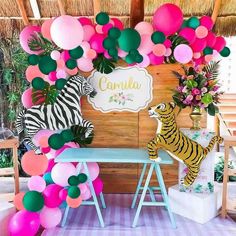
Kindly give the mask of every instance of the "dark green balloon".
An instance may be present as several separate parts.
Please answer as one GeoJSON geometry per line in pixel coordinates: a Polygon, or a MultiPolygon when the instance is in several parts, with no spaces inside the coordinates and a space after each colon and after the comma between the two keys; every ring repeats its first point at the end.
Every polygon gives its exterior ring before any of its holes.
{"type": "Polygon", "coordinates": [[[221,56],[224,57],[228,57],[229,56],[231,52],[229,48],[228,47],[224,47],[222,51],[220,53],[221,56]]]}
{"type": "Polygon", "coordinates": [[[188,25],[188,21],[186,20],[184,20],[182,24],[181,29],[187,27],[188,25]]]}
{"type": "Polygon", "coordinates": [[[79,184],[80,183],[85,183],[86,182],[88,178],[86,174],[82,173],[78,175],[79,184]]]}
{"type": "Polygon", "coordinates": [[[137,55],[139,55],[139,51],[137,49],[133,49],[129,51],[129,54],[135,57],[137,55]]]}
{"type": "Polygon", "coordinates": [[[118,50],[116,48],[112,48],[108,50],[108,54],[112,57],[117,57],[118,55],[118,50]]]}
{"type": "Polygon", "coordinates": [[[39,57],[37,55],[33,54],[29,56],[28,59],[28,63],[31,65],[37,65],[39,62],[39,57]]]}
{"type": "Polygon", "coordinates": [[[135,55],[135,62],[140,63],[143,61],[143,56],[139,54],[137,55],[135,55]]]}
{"type": "Polygon", "coordinates": [[[77,63],[76,60],[72,59],[69,59],[66,63],[67,68],[70,69],[75,69],[73,68],[77,67],[77,63]]]}
{"type": "Polygon", "coordinates": [[[82,47],[79,46],[74,49],[70,50],[69,51],[69,55],[74,59],[78,59],[82,57],[84,52],[82,47]]]}
{"type": "Polygon", "coordinates": [[[42,73],[47,75],[51,72],[56,70],[57,66],[57,64],[55,60],[54,60],[49,56],[44,56],[40,58],[39,63],[39,68],[42,73]]]}
{"type": "Polygon", "coordinates": [[[198,18],[196,17],[192,17],[188,19],[187,23],[188,27],[195,29],[200,25],[200,22],[198,18]]]}
{"type": "Polygon", "coordinates": [[[115,48],[116,44],[116,42],[113,38],[109,38],[109,37],[105,39],[104,38],[103,45],[105,49],[108,49],[115,48]]]}
{"type": "Polygon", "coordinates": [[[121,32],[118,28],[114,27],[112,28],[108,31],[109,38],[110,37],[116,39],[120,37],[121,33],[121,32]]]}
{"type": "Polygon", "coordinates": [[[79,180],[78,176],[73,176],[75,175],[71,176],[70,176],[68,180],[68,184],[72,186],[76,186],[80,183],[79,180]]]}
{"type": "Polygon", "coordinates": [[[44,80],[42,78],[38,77],[37,77],[33,79],[32,82],[32,87],[37,90],[43,90],[44,89],[46,84],[44,80]]]}
{"type": "Polygon", "coordinates": [[[125,61],[129,64],[131,64],[135,62],[135,57],[133,55],[129,54],[125,57],[125,61]]]}
{"type": "Polygon", "coordinates": [[[122,31],[120,37],[118,39],[118,43],[121,50],[128,52],[133,49],[137,49],[139,47],[141,40],[141,38],[138,32],[134,29],[130,28],[127,28],[122,31]]]}
{"type": "Polygon", "coordinates": [[[28,191],[30,192],[26,192],[23,198],[23,204],[25,209],[32,212],[37,212],[41,210],[43,208],[44,204],[44,199],[42,194],[36,191],[28,191]]]}
{"type": "Polygon", "coordinates": [[[206,47],[203,51],[204,56],[205,55],[208,55],[213,53],[213,49],[209,47],[206,47]]]}
{"type": "Polygon", "coordinates": [[[43,179],[44,179],[47,185],[52,184],[54,184],[54,180],[53,182],[51,175],[51,172],[48,172],[43,175],[43,179]]]}
{"type": "Polygon", "coordinates": [[[104,25],[108,23],[109,22],[109,18],[108,14],[104,12],[101,12],[97,14],[96,17],[96,22],[100,25],[104,25]]]}
{"type": "Polygon", "coordinates": [[[54,134],[50,136],[48,142],[50,147],[56,150],[60,149],[65,144],[64,140],[61,135],[62,134],[54,134]]]}
{"type": "Polygon", "coordinates": [[[80,189],[76,186],[70,186],[68,190],[68,193],[69,197],[74,198],[78,198],[80,195],[80,189]]]}
{"type": "Polygon", "coordinates": [[[155,32],[151,35],[151,39],[153,43],[158,44],[159,43],[163,43],[164,42],[166,38],[164,34],[164,33],[157,31],[155,32]]]}
{"type": "Polygon", "coordinates": [[[62,138],[63,138],[65,143],[72,141],[74,138],[74,136],[71,130],[69,129],[65,130],[64,129],[61,133],[62,138]]]}
{"type": "Polygon", "coordinates": [[[58,90],[62,90],[67,82],[65,79],[57,79],[55,85],[58,90]]]}

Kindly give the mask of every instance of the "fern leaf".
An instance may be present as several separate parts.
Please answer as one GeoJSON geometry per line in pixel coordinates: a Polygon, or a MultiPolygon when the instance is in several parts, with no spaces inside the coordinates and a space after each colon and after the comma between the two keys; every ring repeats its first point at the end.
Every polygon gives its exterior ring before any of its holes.
{"type": "Polygon", "coordinates": [[[219,61],[217,62],[211,62],[205,66],[204,65],[203,71],[207,73],[206,74],[210,75],[209,76],[208,78],[212,80],[216,80],[218,76],[219,72],[219,61]]]}

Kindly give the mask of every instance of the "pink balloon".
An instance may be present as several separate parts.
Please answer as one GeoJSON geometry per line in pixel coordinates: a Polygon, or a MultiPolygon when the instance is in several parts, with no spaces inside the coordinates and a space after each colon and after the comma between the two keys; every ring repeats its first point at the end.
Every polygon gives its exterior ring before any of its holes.
{"type": "Polygon", "coordinates": [[[208,33],[208,29],[204,26],[201,26],[197,27],[195,31],[196,35],[196,37],[202,39],[200,38],[204,38],[207,37],[208,33]]]}
{"type": "Polygon", "coordinates": [[[144,54],[148,54],[153,50],[154,44],[151,39],[150,35],[146,34],[142,34],[144,35],[141,35],[141,41],[140,45],[138,49],[139,53],[144,54]]]}
{"type": "Polygon", "coordinates": [[[119,19],[115,18],[111,18],[111,22],[112,20],[114,24],[114,27],[116,27],[120,29],[121,30],[125,29],[124,28],[123,24],[119,19]]]}
{"type": "MultiPolygon", "coordinates": [[[[90,176],[90,177],[92,181],[94,180],[98,177],[99,173],[99,167],[97,163],[95,162],[89,162],[91,163],[87,163],[90,176]]],[[[86,172],[84,168],[84,165],[81,169],[81,173],[85,173],[86,175],[86,172]]]]}
{"type": "Polygon", "coordinates": [[[153,53],[157,56],[163,56],[164,55],[166,51],[166,46],[165,48],[164,44],[157,44],[155,45],[154,45],[153,49],[153,53]]]}
{"type": "Polygon", "coordinates": [[[62,202],[62,201],[59,196],[59,192],[61,191],[62,187],[55,184],[49,184],[45,189],[43,193],[45,206],[53,208],[55,207],[59,207],[62,202]]]}
{"type": "Polygon", "coordinates": [[[83,26],[84,34],[83,40],[85,41],[89,41],[94,34],[95,34],[95,30],[93,26],[91,25],[85,25],[83,26]]]}
{"type": "Polygon", "coordinates": [[[97,57],[97,54],[95,50],[91,49],[90,48],[87,52],[86,50],[85,57],[86,58],[93,59],[97,57]]]}
{"type": "Polygon", "coordinates": [[[56,71],[51,71],[53,72],[50,72],[48,76],[49,80],[54,81],[58,80],[57,79],[57,75],[56,77],[57,73],[56,71]]]}
{"type": "Polygon", "coordinates": [[[44,207],[40,213],[40,222],[43,227],[47,229],[55,227],[60,223],[62,217],[62,213],[60,209],[61,208],[49,208],[45,206],[44,207]]]}
{"type": "Polygon", "coordinates": [[[81,192],[81,194],[83,194],[90,188],[85,184],[79,184],[78,186],[81,192]]]}
{"type": "Polygon", "coordinates": [[[210,31],[209,31],[207,36],[206,39],[206,45],[209,47],[213,47],[216,41],[216,37],[214,33],[210,31]]]}
{"type": "Polygon", "coordinates": [[[199,52],[203,51],[203,50],[206,46],[206,39],[202,39],[196,38],[194,42],[192,42],[194,43],[190,45],[193,51],[195,52],[199,52]]]}
{"type": "Polygon", "coordinates": [[[88,72],[93,70],[93,64],[91,59],[82,57],[83,58],[81,58],[77,60],[77,64],[79,69],[84,72],[88,72]]]}
{"type": "Polygon", "coordinates": [[[49,159],[48,164],[47,171],[46,169],[45,173],[50,172],[51,172],[52,168],[54,167],[56,163],[55,163],[54,159],[49,159]]]}
{"type": "Polygon", "coordinates": [[[208,30],[212,30],[213,26],[214,26],[214,22],[213,21],[211,18],[212,17],[206,16],[202,16],[200,19],[200,25],[205,26],[208,30]]]}
{"type": "Polygon", "coordinates": [[[80,195],[83,201],[84,199],[84,201],[90,199],[91,197],[92,196],[89,188],[86,188],[88,189],[84,192],[80,194],[82,195],[80,195]]]}
{"type": "Polygon", "coordinates": [[[155,12],[153,18],[153,24],[155,29],[162,32],[166,35],[170,35],[178,31],[182,24],[183,20],[183,14],[180,8],[174,4],[168,3],[161,5],[155,12]]]}
{"type": "Polygon", "coordinates": [[[179,33],[179,35],[186,39],[190,44],[194,42],[196,38],[195,32],[194,29],[187,27],[182,29],[181,29],[179,33]]]}
{"type": "Polygon", "coordinates": [[[201,58],[195,59],[193,60],[194,66],[198,66],[203,64],[204,57],[203,59],[203,57],[199,57],[201,58]]]}
{"type": "Polygon", "coordinates": [[[25,73],[27,81],[32,82],[32,81],[35,77],[39,77],[43,78],[45,76],[39,69],[38,65],[32,65],[28,66],[25,73]]]}
{"type": "Polygon", "coordinates": [[[77,74],[78,72],[78,68],[76,67],[73,69],[66,68],[66,72],[70,75],[72,76],[77,74]]]}
{"type": "Polygon", "coordinates": [[[199,52],[197,52],[193,54],[193,58],[196,59],[200,58],[201,57],[201,53],[199,52]]]}
{"type": "Polygon", "coordinates": [[[57,152],[55,153],[56,155],[57,156],[62,153],[65,149],[70,148],[79,148],[80,147],[77,143],[71,142],[68,143],[61,148],[55,151],[57,152]]]}
{"type": "Polygon", "coordinates": [[[50,40],[52,40],[51,36],[50,31],[51,26],[54,20],[55,19],[49,19],[45,21],[43,22],[45,23],[43,23],[41,28],[41,32],[43,36],[44,37],[50,40]]]}
{"type": "Polygon", "coordinates": [[[39,192],[43,192],[46,187],[46,183],[44,179],[40,176],[31,176],[31,177],[28,181],[28,186],[29,190],[33,191],[34,190],[39,192]]]}
{"type": "Polygon", "coordinates": [[[90,44],[88,42],[84,41],[83,41],[80,46],[81,46],[85,54],[90,48],[90,44]]]}
{"type": "Polygon", "coordinates": [[[63,69],[65,67],[65,63],[63,59],[59,59],[58,61],[57,59],[57,69],[63,69]]]}
{"type": "Polygon", "coordinates": [[[23,92],[21,99],[23,106],[27,109],[31,108],[33,106],[32,97],[32,88],[29,88],[23,92]]]}
{"type": "Polygon", "coordinates": [[[50,55],[53,60],[59,60],[60,58],[60,52],[56,50],[53,50],[50,55]]]}
{"type": "Polygon", "coordinates": [[[118,56],[122,58],[124,58],[127,54],[128,56],[128,52],[126,52],[122,50],[119,48],[118,49],[118,56]]]}
{"type": "Polygon", "coordinates": [[[26,211],[27,210],[22,210],[13,215],[13,216],[10,220],[8,225],[8,229],[9,235],[16,236],[35,236],[40,226],[40,218],[38,213],[26,211]]]}
{"type": "Polygon", "coordinates": [[[113,26],[113,24],[109,23],[104,25],[103,25],[102,29],[103,33],[108,34],[108,32],[113,26]]]}
{"type": "Polygon", "coordinates": [[[191,48],[187,45],[185,44],[181,44],[177,46],[174,50],[174,58],[180,63],[186,64],[187,63],[191,61],[193,56],[193,52],[191,48]]]}
{"type": "Polygon", "coordinates": [[[94,35],[93,35],[90,41],[91,48],[95,50],[98,53],[102,53],[106,50],[103,47],[103,41],[105,38],[105,36],[101,34],[96,34],[94,35]]]}
{"type": "Polygon", "coordinates": [[[169,56],[173,53],[172,52],[171,48],[167,48],[164,56],[168,57],[169,56]]]}
{"type": "Polygon", "coordinates": [[[55,131],[49,130],[41,130],[39,131],[34,135],[33,140],[33,141],[36,146],[40,146],[40,140],[43,138],[45,138],[47,141],[48,139],[51,135],[55,133],[55,131]]]}
{"type": "Polygon", "coordinates": [[[63,70],[61,69],[57,71],[56,76],[59,80],[59,78],[64,78],[64,80],[67,76],[67,73],[63,70]]]}
{"type": "Polygon", "coordinates": [[[109,51],[105,51],[103,55],[104,55],[105,58],[110,59],[111,59],[111,57],[108,52],[109,51]]]}
{"type": "Polygon", "coordinates": [[[35,54],[37,55],[41,53],[42,51],[43,50],[38,51],[34,51],[30,50],[29,45],[28,47],[28,42],[32,37],[33,36],[37,33],[41,32],[41,27],[39,26],[26,26],[21,32],[19,36],[20,40],[21,47],[25,50],[23,51],[25,51],[30,54],[35,54]]]}
{"type": "Polygon", "coordinates": [[[139,22],[135,27],[135,31],[136,30],[138,31],[140,35],[149,35],[149,36],[153,33],[154,29],[153,31],[153,27],[149,22],[141,21],[143,22],[139,22]]]}
{"type": "Polygon", "coordinates": [[[204,58],[207,63],[208,63],[213,60],[213,55],[209,54],[210,55],[205,55],[205,57],[204,58]]]}
{"type": "Polygon", "coordinates": [[[164,44],[166,48],[170,48],[172,44],[171,40],[167,39],[166,39],[163,44],[164,44]]]}
{"type": "Polygon", "coordinates": [[[65,62],[70,59],[70,56],[69,51],[65,50],[61,53],[61,57],[65,62]]]}
{"type": "Polygon", "coordinates": [[[98,195],[103,191],[103,185],[104,187],[103,182],[98,176],[92,183],[93,183],[94,191],[95,189],[95,194],[98,195]]]}
{"type": "Polygon", "coordinates": [[[147,56],[149,56],[150,62],[152,65],[158,65],[163,63],[164,61],[164,56],[158,57],[152,53],[151,53],[147,56]]]}
{"type": "Polygon", "coordinates": [[[138,66],[144,68],[149,66],[150,64],[150,60],[148,56],[144,54],[142,54],[143,58],[143,61],[142,62],[137,64],[138,66]]]}
{"type": "Polygon", "coordinates": [[[216,41],[213,47],[213,48],[219,52],[223,50],[223,49],[226,45],[226,41],[225,40],[222,36],[218,36],[217,38],[216,36],[216,41]]]}
{"type": "Polygon", "coordinates": [[[75,18],[71,16],[67,15],[64,15],[57,17],[53,22],[50,29],[51,36],[53,40],[56,45],[63,49],[69,50],[78,47],[81,43],[83,39],[84,33],[83,28],[79,21],[75,18]]]}
{"type": "Polygon", "coordinates": [[[87,17],[81,17],[78,19],[82,26],[87,25],[93,25],[92,21],[90,21],[92,20],[87,17]]]}
{"type": "Polygon", "coordinates": [[[65,201],[68,194],[68,190],[66,189],[62,189],[61,191],[60,189],[59,196],[62,201],[65,201]]]}

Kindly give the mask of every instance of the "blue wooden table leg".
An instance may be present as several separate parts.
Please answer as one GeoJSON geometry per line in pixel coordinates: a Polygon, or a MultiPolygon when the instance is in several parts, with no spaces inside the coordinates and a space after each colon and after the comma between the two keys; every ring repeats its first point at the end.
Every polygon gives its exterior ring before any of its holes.
{"type": "Polygon", "coordinates": [[[150,193],[150,197],[152,202],[156,202],[156,201],[153,189],[150,187],[148,187],[149,193],[150,193]]]}
{"type": "Polygon", "coordinates": [[[102,204],[102,208],[105,209],[106,209],[106,206],[103,193],[101,191],[100,195],[100,199],[102,204]]]}
{"type": "Polygon", "coordinates": [[[155,164],[156,163],[152,163],[150,166],[150,168],[148,172],[148,173],[144,186],[141,196],[138,206],[134,219],[132,226],[132,227],[136,227],[139,216],[145,197],[150,181],[152,174],[155,164]]]}
{"type": "Polygon", "coordinates": [[[90,189],[93,199],[96,209],[99,220],[101,227],[104,227],[104,223],[100,208],[95,192],[92,182],[89,172],[88,167],[86,162],[84,162],[83,165],[84,165],[85,173],[86,173],[88,177],[88,181],[90,189]]]}
{"type": "Polygon", "coordinates": [[[144,176],[144,175],[146,171],[147,164],[144,164],[143,167],[139,180],[137,185],[136,190],[132,203],[131,208],[134,208],[136,203],[137,199],[142,183],[144,176]]]}
{"type": "Polygon", "coordinates": [[[155,167],[155,169],[158,180],[161,190],[162,196],[163,194],[163,199],[166,204],[166,206],[171,222],[173,228],[176,228],[176,223],[172,212],[170,207],[169,200],[165,186],[163,178],[159,164],[156,164],[155,167]]]}

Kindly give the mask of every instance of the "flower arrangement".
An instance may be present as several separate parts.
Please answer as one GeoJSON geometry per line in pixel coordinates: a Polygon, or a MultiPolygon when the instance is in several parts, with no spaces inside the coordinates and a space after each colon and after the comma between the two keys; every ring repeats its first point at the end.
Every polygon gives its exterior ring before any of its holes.
{"type": "Polygon", "coordinates": [[[223,92],[219,91],[220,87],[219,82],[217,78],[218,76],[219,62],[211,62],[210,64],[206,65],[202,68],[198,67],[197,68],[191,67],[188,68],[184,66],[183,67],[185,74],[183,75],[173,70],[174,75],[179,79],[179,84],[174,91],[173,99],[177,105],[182,109],[186,107],[190,107],[199,110],[204,109],[209,113],[207,114],[214,116],[218,112],[218,108],[216,105],[219,101],[219,97],[223,92]]]}

